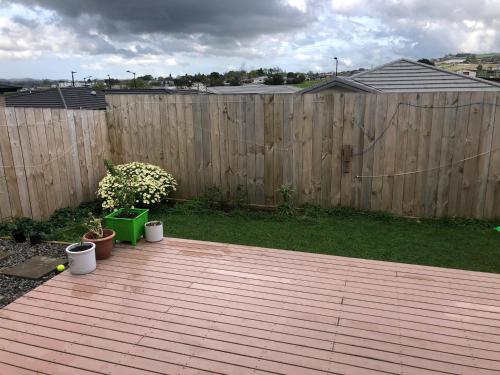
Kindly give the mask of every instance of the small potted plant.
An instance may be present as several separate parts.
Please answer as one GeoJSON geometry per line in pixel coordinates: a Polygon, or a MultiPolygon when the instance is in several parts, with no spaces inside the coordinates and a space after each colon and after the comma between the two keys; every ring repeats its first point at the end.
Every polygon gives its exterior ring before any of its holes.
{"type": "Polygon", "coordinates": [[[26,240],[26,235],[23,229],[19,228],[17,228],[11,232],[11,234],[13,238],[16,243],[24,243],[26,240]]]}
{"type": "Polygon", "coordinates": [[[145,237],[146,241],[151,242],[158,242],[162,240],[163,238],[163,223],[160,221],[150,221],[145,224],[145,237]]]}
{"type": "Polygon", "coordinates": [[[85,274],[92,272],[96,269],[95,244],[90,242],[81,242],[70,245],[66,248],[66,252],[68,257],[68,261],[71,273],[76,275],[85,274]]]}
{"type": "Polygon", "coordinates": [[[30,233],[29,239],[32,246],[40,244],[42,241],[42,236],[40,233],[36,232],[32,233],[30,233]]]}
{"type": "Polygon", "coordinates": [[[137,241],[144,235],[144,226],[148,219],[148,209],[144,209],[134,208],[135,200],[135,191],[133,187],[133,182],[111,164],[107,163],[108,172],[114,177],[114,190],[115,202],[119,209],[104,217],[104,223],[106,227],[116,231],[116,240],[121,241],[127,241],[132,243],[132,245],[136,245],[137,241]]]}
{"type": "Polygon", "coordinates": [[[102,227],[102,219],[92,216],[85,224],[87,231],[83,237],[83,241],[90,242],[95,244],[95,252],[97,260],[102,260],[108,258],[111,254],[113,246],[114,238],[116,234],[113,230],[102,227]]]}

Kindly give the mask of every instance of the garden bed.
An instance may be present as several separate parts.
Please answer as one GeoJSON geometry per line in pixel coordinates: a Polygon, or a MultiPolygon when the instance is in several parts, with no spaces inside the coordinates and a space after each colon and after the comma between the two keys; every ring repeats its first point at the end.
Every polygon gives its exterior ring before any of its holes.
{"type": "MultiPolygon", "coordinates": [[[[50,243],[43,243],[38,245],[32,246],[28,242],[22,243],[16,243],[10,240],[4,240],[0,239],[0,251],[8,252],[8,256],[0,261],[0,269],[17,265],[35,256],[48,256],[56,258],[66,258],[65,245],[50,243]]],[[[56,275],[57,271],[55,270],[36,280],[0,274],[0,294],[3,298],[0,301],[0,308],[8,304],[56,275]]]]}

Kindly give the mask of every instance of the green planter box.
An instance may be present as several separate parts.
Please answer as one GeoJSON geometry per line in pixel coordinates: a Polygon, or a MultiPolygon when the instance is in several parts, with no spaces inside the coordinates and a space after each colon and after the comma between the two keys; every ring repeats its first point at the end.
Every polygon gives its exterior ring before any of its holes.
{"type": "Polygon", "coordinates": [[[132,243],[132,245],[136,245],[138,239],[140,239],[144,234],[144,226],[148,219],[148,209],[131,209],[129,211],[139,214],[134,218],[118,218],[117,216],[125,210],[123,209],[119,209],[104,217],[104,226],[115,231],[116,233],[115,240],[120,241],[127,241],[132,243]]]}

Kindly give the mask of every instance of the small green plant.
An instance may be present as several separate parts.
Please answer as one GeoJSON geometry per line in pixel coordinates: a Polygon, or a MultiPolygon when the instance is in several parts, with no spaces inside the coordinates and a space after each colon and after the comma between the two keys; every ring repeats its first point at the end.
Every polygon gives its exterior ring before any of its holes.
{"type": "Polygon", "coordinates": [[[91,215],[89,219],[83,224],[86,229],[94,238],[99,239],[104,237],[104,234],[102,224],[102,220],[101,218],[97,218],[92,215],[91,215]]]}
{"type": "Polygon", "coordinates": [[[210,209],[222,210],[226,212],[230,210],[230,201],[227,193],[223,192],[222,189],[216,186],[214,186],[207,189],[205,194],[205,198],[207,202],[210,209]]]}
{"type": "Polygon", "coordinates": [[[296,211],[293,201],[293,196],[294,190],[291,184],[282,184],[278,190],[281,196],[281,202],[277,208],[279,216],[294,216],[296,211]]]}
{"type": "Polygon", "coordinates": [[[243,185],[239,184],[237,187],[234,199],[234,207],[237,209],[241,209],[248,199],[248,192],[244,187],[243,185]]]}

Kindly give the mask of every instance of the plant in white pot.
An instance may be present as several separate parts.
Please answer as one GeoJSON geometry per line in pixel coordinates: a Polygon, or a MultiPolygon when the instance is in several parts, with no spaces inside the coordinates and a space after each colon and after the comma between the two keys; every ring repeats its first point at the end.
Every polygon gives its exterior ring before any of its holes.
{"type": "Polygon", "coordinates": [[[160,221],[150,221],[145,224],[145,237],[146,241],[151,242],[158,242],[162,240],[163,238],[163,223],[160,221]]]}
{"type": "Polygon", "coordinates": [[[66,249],[70,271],[71,273],[76,275],[85,274],[92,272],[96,269],[96,265],[95,244],[90,242],[80,242],[69,245],[66,249]]]}

